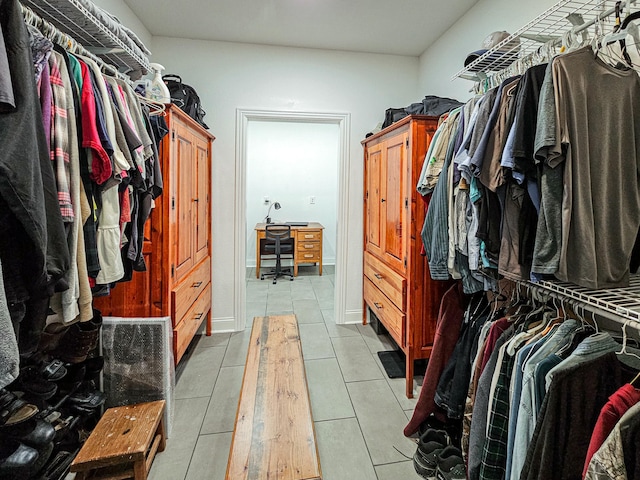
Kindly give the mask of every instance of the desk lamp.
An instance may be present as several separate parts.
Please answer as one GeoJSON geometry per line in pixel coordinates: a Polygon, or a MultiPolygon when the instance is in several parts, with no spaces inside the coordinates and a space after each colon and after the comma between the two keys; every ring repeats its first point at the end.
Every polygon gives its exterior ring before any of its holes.
{"type": "Polygon", "coordinates": [[[270,206],[267,213],[266,219],[266,223],[268,224],[272,223],[270,215],[271,208],[274,207],[276,211],[277,209],[278,211],[281,207],[281,206],[279,202],[272,202],[270,206]]]}

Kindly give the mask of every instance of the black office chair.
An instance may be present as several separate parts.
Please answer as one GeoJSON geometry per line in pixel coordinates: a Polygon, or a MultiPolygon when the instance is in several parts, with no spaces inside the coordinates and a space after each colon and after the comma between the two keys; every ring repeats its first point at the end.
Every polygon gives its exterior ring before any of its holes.
{"type": "Polygon", "coordinates": [[[295,279],[290,268],[282,269],[281,260],[283,255],[293,259],[294,252],[293,239],[291,236],[291,225],[269,224],[265,226],[265,239],[264,250],[265,254],[276,255],[276,264],[274,269],[267,273],[261,275],[261,280],[271,277],[273,278],[273,284],[276,284],[278,278],[285,276],[289,277],[292,282],[295,279]]]}

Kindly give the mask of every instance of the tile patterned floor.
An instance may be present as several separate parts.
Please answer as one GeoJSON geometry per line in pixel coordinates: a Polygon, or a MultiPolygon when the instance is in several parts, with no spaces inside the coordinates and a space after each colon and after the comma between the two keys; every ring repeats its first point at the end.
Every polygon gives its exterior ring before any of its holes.
{"type": "Polygon", "coordinates": [[[253,317],[268,314],[295,313],[298,319],[309,390],[324,480],[385,480],[418,479],[410,460],[415,450],[415,442],[402,436],[402,430],[413,410],[416,400],[404,397],[404,379],[388,379],[375,352],[394,348],[387,336],[379,336],[367,325],[335,325],[333,310],[334,280],[333,268],[328,265],[320,278],[314,270],[301,268],[300,275],[292,282],[283,280],[274,285],[269,281],[256,280],[254,270],[247,273],[247,329],[242,332],[201,336],[196,340],[177,382],[173,429],[165,452],[157,456],[149,476],[150,480],[224,480],[246,354],[253,317]]]}

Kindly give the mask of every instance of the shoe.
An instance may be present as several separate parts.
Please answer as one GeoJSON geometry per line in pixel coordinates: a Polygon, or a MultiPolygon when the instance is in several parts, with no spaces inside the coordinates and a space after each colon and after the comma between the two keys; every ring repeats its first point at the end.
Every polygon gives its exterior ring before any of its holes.
{"type": "Polygon", "coordinates": [[[60,450],[51,460],[43,471],[39,474],[40,480],[62,480],[66,477],[73,460],[79,451],[79,448],[74,450],[60,450]]]}
{"type": "Polygon", "coordinates": [[[438,456],[449,444],[449,438],[444,430],[428,429],[425,433],[420,436],[417,448],[413,458],[414,469],[422,478],[429,479],[434,479],[437,466],[438,456]]]}
{"type": "Polygon", "coordinates": [[[16,480],[29,478],[35,471],[35,466],[39,455],[37,450],[14,440],[3,440],[0,443],[0,478],[5,479],[14,479],[16,480]]]}
{"type": "Polygon", "coordinates": [[[466,470],[464,462],[462,458],[461,450],[453,446],[447,446],[438,456],[435,477],[436,480],[466,480],[466,470]]]}
{"type": "Polygon", "coordinates": [[[47,324],[41,335],[38,351],[45,352],[51,352],[57,349],[61,340],[65,335],[69,329],[69,326],[58,322],[54,323],[47,324]]]}
{"type": "Polygon", "coordinates": [[[52,442],[55,436],[55,430],[51,423],[45,421],[34,417],[18,424],[0,427],[0,437],[12,439],[38,449],[52,442]]]}
{"type": "Polygon", "coordinates": [[[61,340],[57,349],[53,352],[56,357],[63,361],[70,363],[79,363],[85,360],[90,352],[97,347],[98,338],[101,324],[97,320],[84,322],[79,322],[72,325],[61,340]]]}
{"type": "Polygon", "coordinates": [[[20,398],[12,392],[0,388],[0,425],[15,425],[25,421],[35,416],[39,410],[36,406],[28,403],[20,398]]]}
{"type": "Polygon", "coordinates": [[[68,400],[69,404],[75,407],[78,407],[84,411],[91,411],[103,405],[106,399],[106,395],[102,392],[97,390],[91,390],[93,391],[77,392],[70,396],[68,400]]]}
{"type": "Polygon", "coordinates": [[[13,390],[22,391],[27,395],[38,399],[47,400],[54,396],[57,390],[57,385],[43,378],[40,368],[36,366],[29,366],[20,369],[20,373],[17,379],[13,382],[9,388],[13,390]]]}

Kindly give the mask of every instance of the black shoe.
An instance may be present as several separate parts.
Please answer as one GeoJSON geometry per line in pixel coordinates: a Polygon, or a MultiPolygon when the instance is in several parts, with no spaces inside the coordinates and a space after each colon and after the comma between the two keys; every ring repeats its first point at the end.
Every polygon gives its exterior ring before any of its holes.
{"type": "Polygon", "coordinates": [[[39,455],[37,450],[14,440],[2,440],[0,443],[0,478],[7,479],[18,480],[27,479],[34,473],[37,460],[39,455]]]}
{"type": "Polygon", "coordinates": [[[0,427],[0,437],[15,440],[37,449],[52,442],[55,436],[55,428],[48,422],[35,417],[15,425],[0,427]]]}
{"type": "Polygon", "coordinates": [[[414,469],[422,478],[429,479],[434,479],[437,467],[438,457],[441,453],[449,444],[449,438],[444,430],[429,429],[424,433],[420,437],[416,451],[413,458],[414,469]]]}

